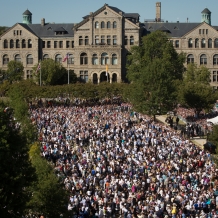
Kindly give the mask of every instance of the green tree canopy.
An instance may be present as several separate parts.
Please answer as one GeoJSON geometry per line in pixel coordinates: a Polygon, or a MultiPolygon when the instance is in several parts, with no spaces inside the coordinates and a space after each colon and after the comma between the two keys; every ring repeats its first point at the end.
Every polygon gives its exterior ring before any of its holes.
{"type": "Polygon", "coordinates": [[[176,91],[175,80],[182,80],[182,75],[184,71],[184,66],[183,66],[185,58],[183,54],[178,54],[174,48],[172,44],[165,33],[158,31],[156,31],[144,37],[143,36],[141,46],[133,46],[128,56],[127,75],[128,80],[131,82],[131,90],[128,94],[128,97],[135,107],[137,109],[140,111],[155,115],[160,108],[162,112],[166,112],[168,110],[172,108],[176,101],[175,91],[176,91]]]}
{"type": "MultiPolygon", "coordinates": [[[[61,63],[57,62],[56,62],[52,59],[46,59],[40,62],[42,63],[40,64],[41,68],[41,78],[42,84],[47,85],[57,85],[59,80],[61,79],[64,74],[66,74],[66,70],[62,65],[61,63]]],[[[38,65],[38,63],[34,68],[33,66],[33,71],[34,71],[38,82],[40,83],[40,70],[37,71],[38,65]]]]}
{"type": "Polygon", "coordinates": [[[24,67],[22,63],[23,62],[13,60],[9,62],[7,67],[8,67],[6,72],[4,72],[4,80],[8,80],[11,83],[17,81],[19,81],[23,79],[24,71],[24,67]]]}

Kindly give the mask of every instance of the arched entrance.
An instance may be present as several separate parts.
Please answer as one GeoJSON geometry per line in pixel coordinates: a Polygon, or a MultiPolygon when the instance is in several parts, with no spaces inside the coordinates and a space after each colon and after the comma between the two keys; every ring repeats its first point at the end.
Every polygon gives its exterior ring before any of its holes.
{"type": "Polygon", "coordinates": [[[100,76],[100,82],[110,82],[110,76],[108,72],[106,76],[106,72],[105,71],[101,73],[100,76]]]}
{"type": "Polygon", "coordinates": [[[112,78],[112,83],[116,83],[117,81],[117,74],[115,73],[113,73],[112,78]]]}
{"type": "Polygon", "coordinates": [[[93,76],[93,84],[98,84],[98,78],[96,73],[94,73],[93,76]]]}

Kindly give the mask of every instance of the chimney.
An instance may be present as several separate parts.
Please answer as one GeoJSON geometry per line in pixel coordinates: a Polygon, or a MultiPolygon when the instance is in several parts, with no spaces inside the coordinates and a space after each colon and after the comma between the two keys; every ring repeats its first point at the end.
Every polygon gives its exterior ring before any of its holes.
{"type": "Polygon", "coordinates": [[[161,2],[156,2],[156,19],[158,22],[161,21],[161,2]]]}
{"type": "Polygon", "coordinates": [[[41,21],[41,26],[44,26],[45,24],[45,18],[42,18],[41,21]]]}

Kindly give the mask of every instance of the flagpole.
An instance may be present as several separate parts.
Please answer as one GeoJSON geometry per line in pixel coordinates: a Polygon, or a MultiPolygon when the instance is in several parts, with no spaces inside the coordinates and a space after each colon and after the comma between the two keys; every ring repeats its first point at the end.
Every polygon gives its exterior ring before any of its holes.
{"type": "Polygon", "coordinates": [[[41,59],[40,61],[40,87],[41,85],[41,59]]]}
{"type": "Polygon", "coordinates": [[[67,62],[68,72],[68,86],[69,84],[69,67],[68,60],[67,58],[67,62]]]}

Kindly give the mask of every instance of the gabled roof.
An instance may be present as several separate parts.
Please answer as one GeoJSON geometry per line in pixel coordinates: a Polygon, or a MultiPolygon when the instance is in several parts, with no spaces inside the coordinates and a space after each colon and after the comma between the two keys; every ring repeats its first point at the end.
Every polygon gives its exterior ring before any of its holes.
{"type": "Polygon", "coordinates": [[[22,14],[25,15],[32,15],[32,14],[28,9],[22,14]]]}
{"type": "Polygon", "coordinates": [[[211,14],[211,11],[207,8],[206,8],[200,13],[211,14]]]}
{"type": "Polygon", "coordinates": [[[154,31],[159,30],[164,31],[168,30],[170,35],[170,37],[181,37],[195,28],[202,23],[178,23],[176,22],[172,23],[164,22],[166,23],[160,22],[154,22],[148,23],[150,22],[146,22],[142,25],[144,28],[143,35],[146,35],[154,31]]]}

